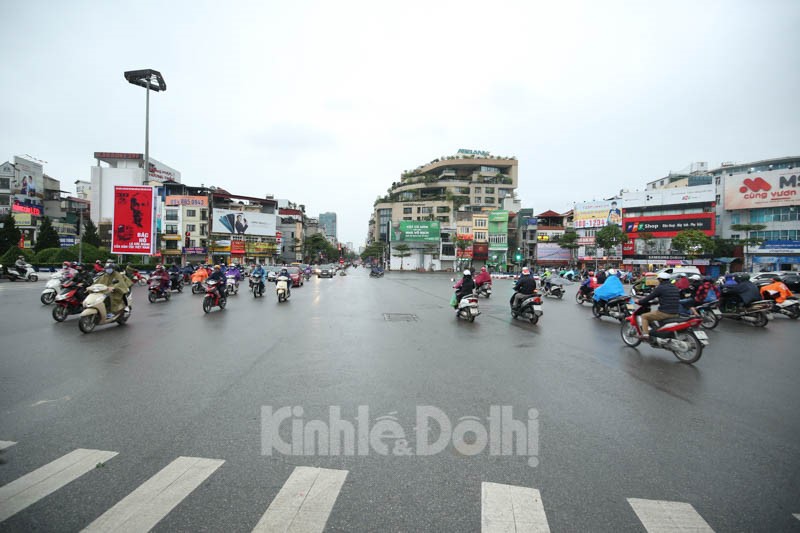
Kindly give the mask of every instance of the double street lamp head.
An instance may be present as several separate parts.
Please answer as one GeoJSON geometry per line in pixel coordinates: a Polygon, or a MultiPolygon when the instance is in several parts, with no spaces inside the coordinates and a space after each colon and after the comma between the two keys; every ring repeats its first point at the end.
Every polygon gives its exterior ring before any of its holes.
{"type": "Polygon", "coordinates": [[[160,72],[152,69],[143,69],[124,72],[124,77],[129,83],[143,87],[157,92],[164,91],[168,88],[160,72]]]}

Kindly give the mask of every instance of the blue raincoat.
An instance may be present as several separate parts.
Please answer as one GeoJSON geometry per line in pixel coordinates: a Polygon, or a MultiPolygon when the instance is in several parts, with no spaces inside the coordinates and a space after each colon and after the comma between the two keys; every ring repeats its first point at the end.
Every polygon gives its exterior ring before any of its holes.
{"type": "Polygon", "coordinates": [[[616,297],[625,295],[625,291],[621,281],[617,276],[609,276],[603,284],[603,285],[595,289],[593,299],[596,301],[601,300],[608,301],[616,297]]]}

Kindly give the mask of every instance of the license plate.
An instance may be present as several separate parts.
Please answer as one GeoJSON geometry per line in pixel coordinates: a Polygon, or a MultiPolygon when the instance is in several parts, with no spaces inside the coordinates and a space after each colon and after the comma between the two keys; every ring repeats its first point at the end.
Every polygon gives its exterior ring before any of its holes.
{"type": "Polygon", "coordinates": [[[635,306],[632,304],[627,304],[627,309],[631,311],[633,311],[635,306]]]}
{"type": "Polygon", "coordinates": [[[721,317],[722,315],[721,311],[717,309],[713,309],[713,314],[718,317],[721,317]]]}
{"type": "Polygon", "coordinates": [[[542,310],[542,306],[540,305],[534,305],[533,307],[534,311],[540,311],[542,310]]]}
{"type": "Polygon", "coordinates": [[[710,342],[708,342],[708,337],[706,333],[702,331],[695,331],[695,335],[700,342],[704,345],[706,345],[710,342]]]}

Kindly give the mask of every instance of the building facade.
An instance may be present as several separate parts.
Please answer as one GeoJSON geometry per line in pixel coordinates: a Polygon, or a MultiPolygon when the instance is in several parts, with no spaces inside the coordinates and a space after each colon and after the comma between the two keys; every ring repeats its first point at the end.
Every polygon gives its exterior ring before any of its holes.
{"type": "Polygon", "coordinates": [[[324,233],[333,243],[338,242],[337,223],[337,216],[335,212],[327,212],[325,213],[321,213],[318,218],[320,228],[324,228],[324,233]]]}

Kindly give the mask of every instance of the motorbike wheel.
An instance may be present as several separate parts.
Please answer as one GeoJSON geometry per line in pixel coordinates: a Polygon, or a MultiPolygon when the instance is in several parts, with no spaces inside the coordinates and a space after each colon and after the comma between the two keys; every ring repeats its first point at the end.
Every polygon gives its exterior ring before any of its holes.
{"type": "Polygon", "coordinates": [[[529,319],[531,324],[535,325],[536,324],[538,323],[539,317],[539,316],[535,314],[534,313],[530,319],[529,319]]]}
{"type": "Polygon", "coordinates": [[[221,310],[225,309],[227,303],[227,299],[221,299],[219,302],[219,306],[221,310]]]}
{"type": "Polygon", "coordinates": [[[800,318],[800,310],[796,309],[789,310],[787,315],[786,316],[790,319],[794,320],[798,319],[799,316],[800,318]]]}
{"type": "Polygon", "coordinates": [[[171,298],[171,294],[168,290],[164,295],[165,298],[168,302],[171,298]]]}
{"type": "Polygon", "coordinates": [[[140,286],[144,286],[148,283],[147,282],[144,278],[140,278],[138,281],[138,283],[140,286]]]}
{"type": "Polygon", "coordinates": [[[43,293],[40,298],[41,302],[45,305],[49,305],[53,303],[55,301],[56,295],[54,292],[46,292],[48,293],[43,293]]]}
{"type": "Polygon", "coordinates": [[[473,323],[475,320],[475,316],[471,315],[466,319],[471,323],[473,323]]]}
{"type": "Polygon", "coordinates": [[[38,275],[36,274],[31,274],[28,279],[28,281],[33,282],[37,282],[38,280],[38,275]]]}
{"type": "Polygon", "coordinates": [[[624,321],[621,326],[621,336],[623,341],[627,346],[634,347],[638,346],[641,342],[641,339],[638,337],[636,329],[630,322],[624,321]]]}
{"type": "Polygon", "coordinates": [[[575,296],[576,302],[577,304],[581,305],[584,303],[584,299],[580,291],[578,291],[575,296]]]}
{"type": "Polygon", "coordinates": [[[92,332],[96,325],[99,320],[99,315],[95,313],[91,315],[81,316],[79,323],[79,328],[83,333],[87,334],[92,332]]]}
{"type": "Polygon", "coordinates": [[[602,318],[603,314],[601,310],[601,306],[599,304],[595,303],[592,307],[592,311],[594,316],[597,318],[602,318]]]}
{"type": "Polygon", "coordinates": [[[117,322],[120,326],[125,325],[130,315],[131,314],[123,312],[119,317],[117,320],[117,322]]]}
{"type": "Polygon", "coordinates": [[[198,285],[192,285],[192,289],[191,290],[193,294],[199,294],[203,291],[202,286],[198,285]]]}
{"type": "Polygon", "coordinates": [[[563,298],[563,292],[559,292],[557,296],[559,300],[563,298]]]}
{"type": "Polygon", "coordinates": [[[66,306],[58,305],[53,308],[52,315],[54,319],[58,322],[63,322],[68,316],[68,311],[66,306]]]}
{"type": "Polygon", "coordinates": [[[181,283],[179,283],[176,288],[177,288],[178,293],[182,293],[183,289],[183,284],[181,283]]]}
{"type": "Polygon", "coordinates": [[[703,310],[701,314],[702,321],[701,326],[705,329],[709,330],[714,329],[718,325],[719,321],[719,317],[711,311],[707,311],[703,310]]]}
{"type": "Polygon", "coordinates": [[[768,324],[768,319],[766,313],[762,312],[761,312],[759,313],[758,313],[756,322],[754,322],[754,326],[757,327],[764,327],[768,324]]]}
{"type": "Polygon", "coordinates": [[[151,303],[155,303],[157,299],[157,297],[155,293],[151,291],[148,295],[148,301],[151,303]]]}
{"type": "Polygon", "coordinates": [[[511,313],[512,318],[516,318],[515,319],[518,317],[518,313],[516,311],[512,310],[511,313]]]}
{"type": "Polygon", "coordinates": [[[683,363],[692,364],[699,360],[702,354],[703,346],[699,341],[691,330],[686,330],[676,333],[676,340],[684,342],[690,347],[685,351],[672,350],[675,356],[683,363]]]}
{"type": "Polygon", "coordinates": [[[208,296],[204,297],[202,306],[205,313],[209,313],[212,307],[213,301],[211,296],[208,296]]]}

